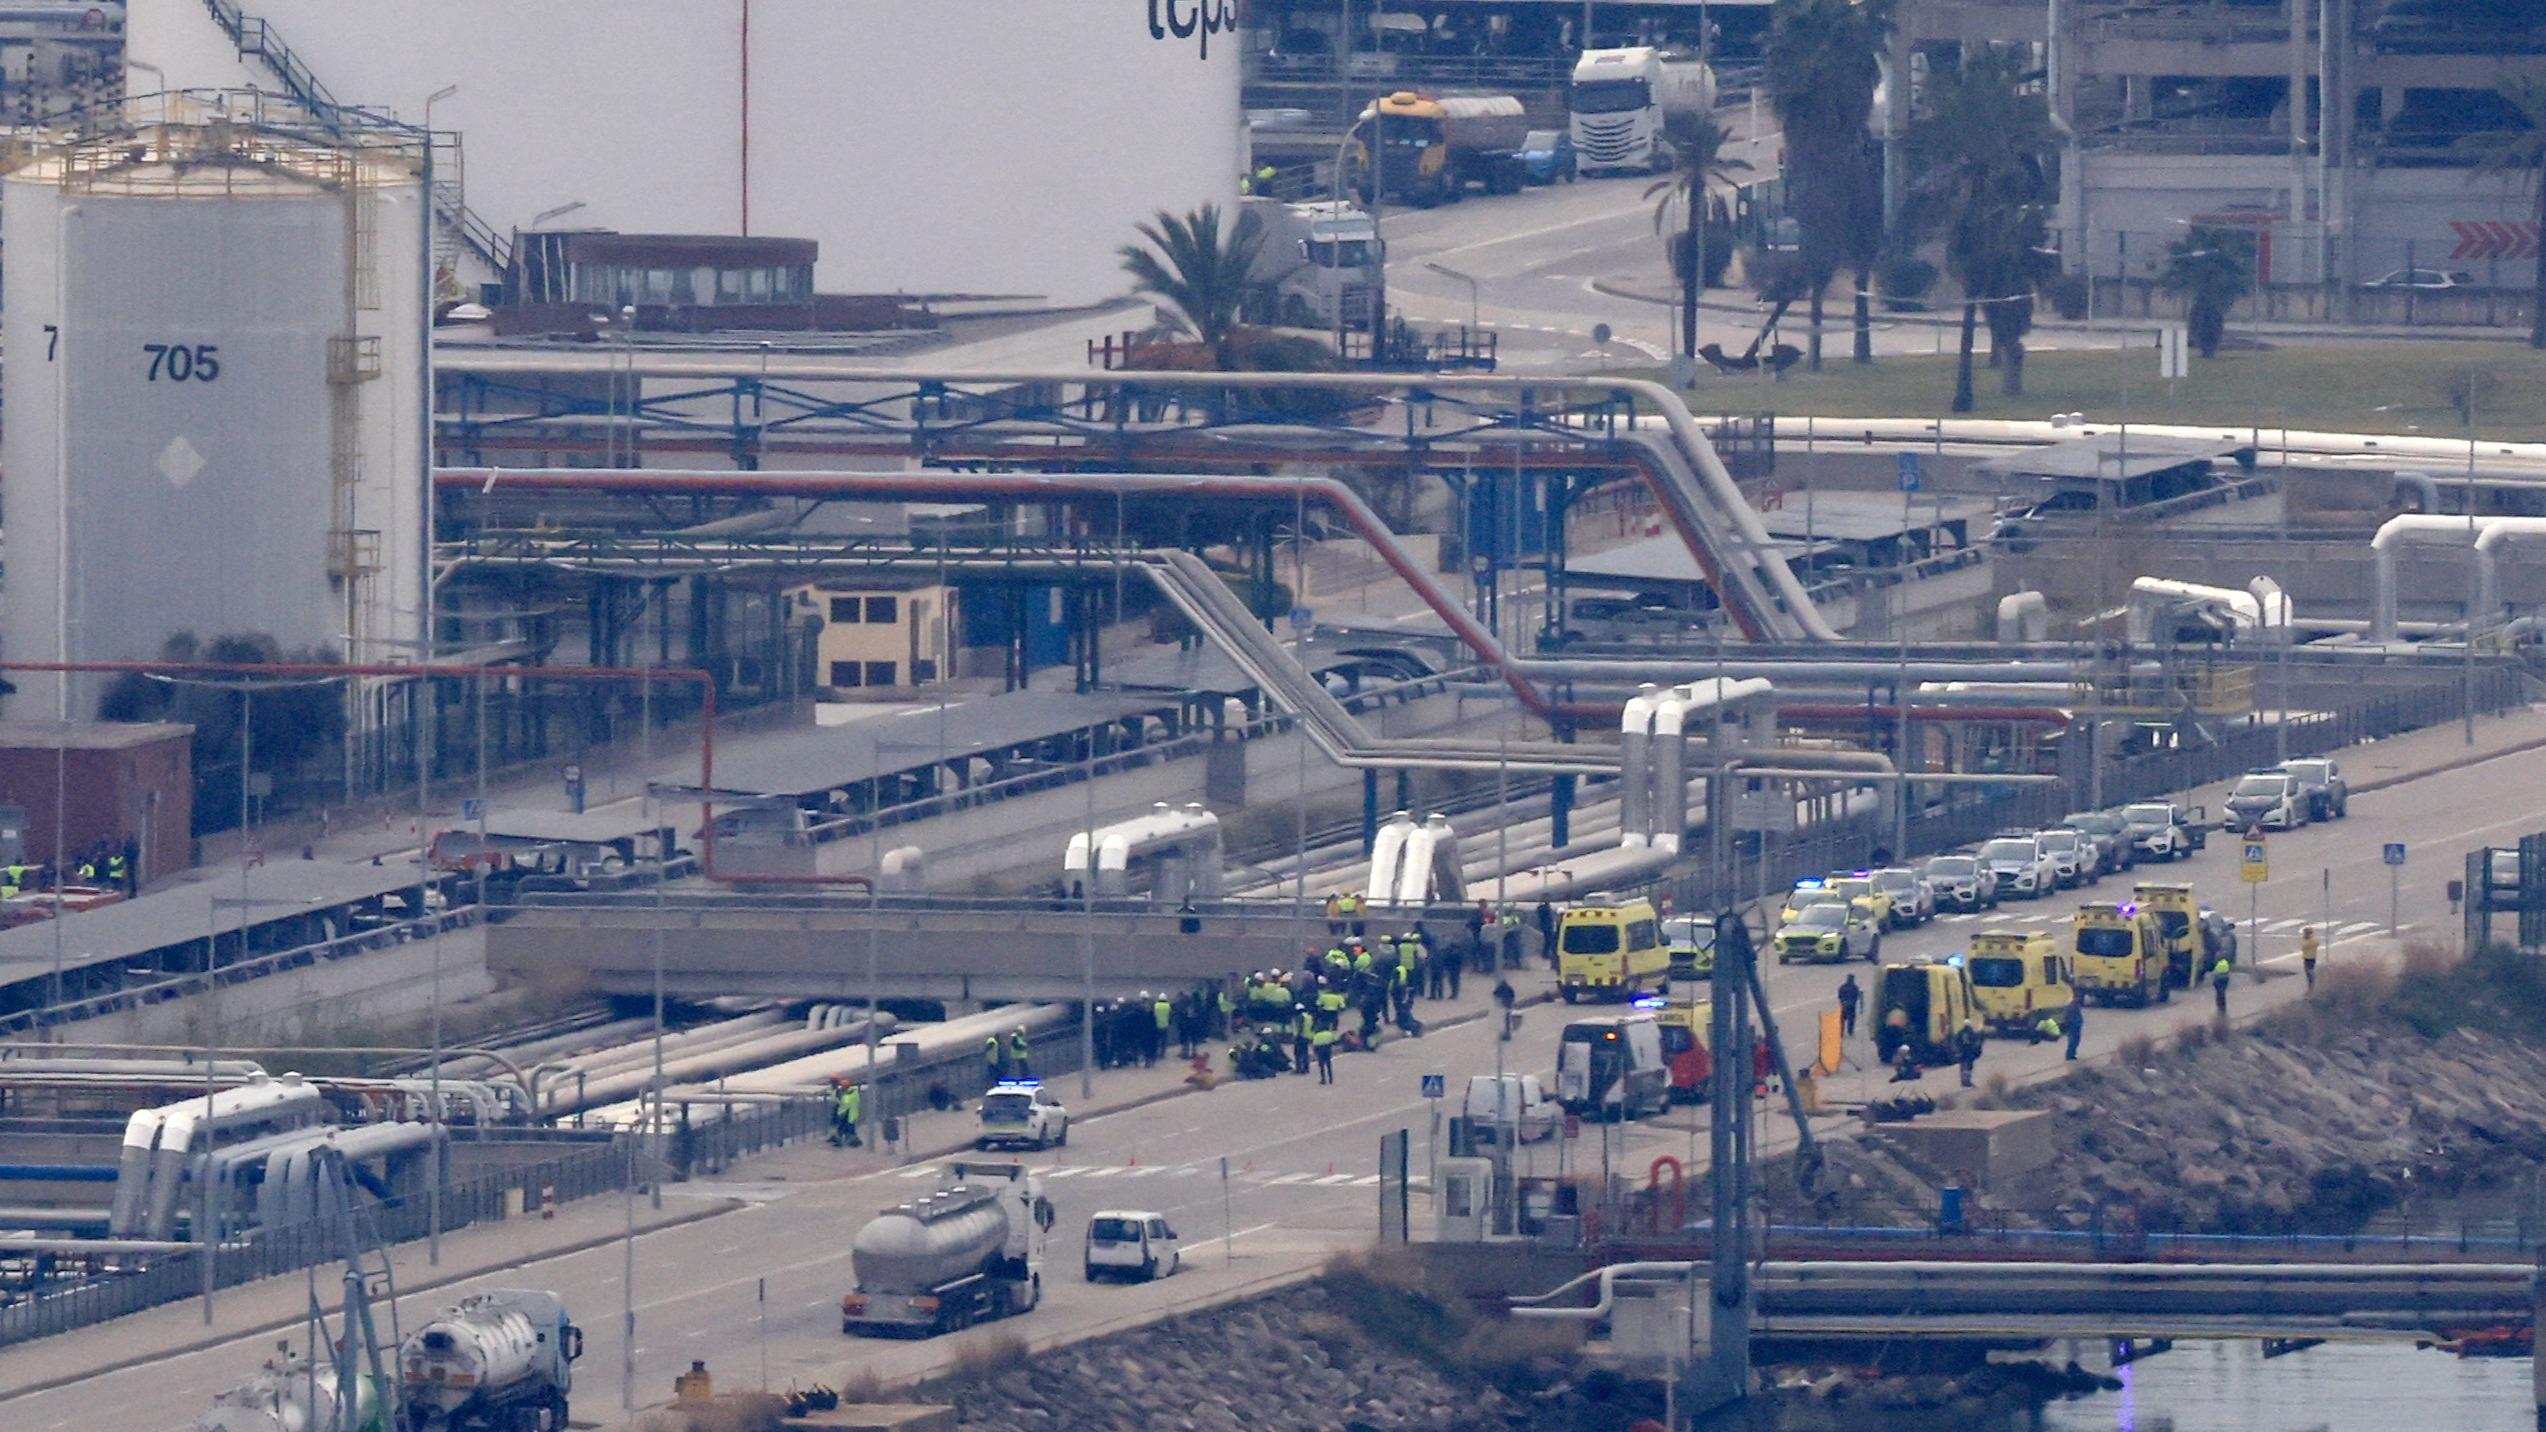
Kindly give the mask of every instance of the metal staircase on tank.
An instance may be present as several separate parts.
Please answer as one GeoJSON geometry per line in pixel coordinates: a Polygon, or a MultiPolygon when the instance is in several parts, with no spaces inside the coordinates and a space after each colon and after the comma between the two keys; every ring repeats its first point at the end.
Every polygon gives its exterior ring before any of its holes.
{"type": "Polygon", "coordinates": [[[246,13],[238,0],[204,0],[208,13],[233,42],[239,58],[255,60],[277,80],[288,95],[330,128],[394,129],[424,134],[430,146],[433,177],[431,200],[436,221],[433,266],[436,274],[455,273],[461,250],[475,254],[499,279],[510,270],[511,240],[468,207],[464,198],[464,166],[459,135],[451,132],[426,132],[363,108],[342,104],[263,18],[246,13]]]}

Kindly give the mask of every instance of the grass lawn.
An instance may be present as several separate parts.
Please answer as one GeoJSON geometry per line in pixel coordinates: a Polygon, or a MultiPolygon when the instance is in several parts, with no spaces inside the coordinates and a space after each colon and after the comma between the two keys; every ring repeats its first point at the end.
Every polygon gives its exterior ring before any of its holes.
{"type": "MultiPolygon", "coordinates": [[[[1976,418],[2042,419],[2061,412],[2083,412],[2090,421],[2252,426],[2456,437],[2465,425],[2449,398],[2452,376],[2477,371],[2477,431],[2487,438],[2546,440],[2546,355],[2520,344],[2435,341],[2314,343],[2281,349],[2227,350],[2214,360],[2194,359],[2191,377],[2170,385],[2158,378],[2155,348],[2029,352],[2024,397],[2005,398],[1983,352],[1975,361],[1976,418]]],[[[1783,382],[1706,375],[1688,396],[1692,410],[1701,414],[1769,411],[1781,417],[1920,417],[1948,415],[1956,368],[1953,356],[1884,356],[1868,367],[1848,361],[1846,331],[1833,330],[1823,374],[1792,370],[1783,382]]]]}

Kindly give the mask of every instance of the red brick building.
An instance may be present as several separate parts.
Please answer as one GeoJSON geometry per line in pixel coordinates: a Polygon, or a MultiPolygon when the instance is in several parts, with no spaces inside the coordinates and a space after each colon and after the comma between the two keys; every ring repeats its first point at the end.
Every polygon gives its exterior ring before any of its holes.
{"type": "Polygon", "coordinates": [[[100,841],[119,848],[128,838],[139,847],[139,877],[147,883],[191,866],[192,781],[190,751],[193,727],[180,723],[0,721],[0,857],[5,857],[13,834],[23,859],[32,864],[49,864],[55,851],[56,791],[61,795],[63,848],[75,855],[100,841]]]}

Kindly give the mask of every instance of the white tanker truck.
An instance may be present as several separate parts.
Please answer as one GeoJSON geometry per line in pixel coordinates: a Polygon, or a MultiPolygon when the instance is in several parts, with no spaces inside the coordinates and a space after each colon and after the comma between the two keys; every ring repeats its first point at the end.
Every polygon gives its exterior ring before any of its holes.
{"type": "Polygon", "coordinates": [[[472,1296],[434,1318],[404,1341],[395,1367],[404,1421],[392,1428],[382,1388],[367,1373],[357,1377],[350,1399],[340,1397],[337,1371],[295,1355],[269,1361],[254,1380],[217,1395],[211,1408],[193,1424],[193,1432],[566,1432],[572,1363],[582,1352],[582,1337],[555,1294],[537,1291],[495,1291],[472,1296]]]}
{"type": "Polygon", "coordinates": [[[841,1300],[843,1333],[878,1335],[910,1333],[926,1336],[1030,1310],[1038,1304],[1045,1239],[1054,1217],[1038,1176],[1017,1163],[956,1162],[942,1168],[940,1188],[918,1200],[886,1210],[858,1232],[850,1250],[856,1289],[841,1300]]]}
{"type": "Polygon", "coordinates": [[[556,1295],[542,1291],[504,1290],[472,1295],[407,1337],[400,1350],[398,1371],[408,1432],[566,1432],[572,1363],[582,1354],[582,1336],[556,1295]]]}
{"type": "Polygon", "coordinates": [[[270,1360],[251,1381],[216,1395],[209,1410],[193,1422],[193,1432],[388,1432],[379,1386],[367,1375],[355,1379],[350,1419],[341,1418],[338,1375],[330,1366],[313,1367],[306,1358],[295,1355],[270,1360]]]}

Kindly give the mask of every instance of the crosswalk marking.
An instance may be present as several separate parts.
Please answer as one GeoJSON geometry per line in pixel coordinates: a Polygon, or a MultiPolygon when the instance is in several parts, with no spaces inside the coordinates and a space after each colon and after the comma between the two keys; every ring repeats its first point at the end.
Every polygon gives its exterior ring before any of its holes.
{"type": "Polygon", "coordinates": [[[1124,1173],[1127,1169],[1117,1166],[1110,1166],[1101,1168],[1093,1168],[1088,1172],[1087,1177],[1093,1179],[1111,1177],[1124,1173]]]}
{"type": "Polygon", "coordinates": [[[1264,1182],[1274,1185],[1284,1185],[1297,1183],[1310,1179],[1312,1175],[1302,1172],[1295,1172],[1274,1177],[1264,1182]]]}
{"type": "Polygon", "coordinates": [[[1320,1186],[1332,1186],[1351,1182],[1356,1176],[1348,1174],[1332,1174],[1316,1178],[1311,1181],[1320,1186]]]}
{"type": "Polygon", "coordinates": [[[2384,928],[2372,922],[2351,922],[2338,927],[2334,932],[2336,938],[2347,938],[2384,928]]]}
{"type": "Polygon", "coordinates": [[[915,1180],[934,1176],[939,1171],[931,1165],[917,1165],[897,1171],[895,1176],[905,1180],[915,1180]]]}
{"type": "Polygon", "coordinates": [[[1072,1177],[1089,1172],[1086,1166],[1068,1165],[1070,1166],[1055,1166],[1044,1170],[1044,1176],[1048,1179],[1056,1179],[1072,1177]]]}
{"type": "Polygon", "coordinates": [[[1379,1175],[1373,1174],[1356,1177],[1352,1181],[1352,1186],[1359,1187],[1375,1187],[1382,1181],[1379,1175]]]}
{"type": "Polygon", "coordinates": [[[2285,918],[2262,922],[2260,929],[2267,933],[2278,933],[2297,928],[2307,922],[2298,918],[2285,918]]]}

